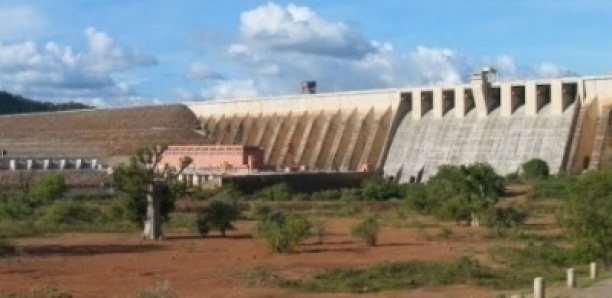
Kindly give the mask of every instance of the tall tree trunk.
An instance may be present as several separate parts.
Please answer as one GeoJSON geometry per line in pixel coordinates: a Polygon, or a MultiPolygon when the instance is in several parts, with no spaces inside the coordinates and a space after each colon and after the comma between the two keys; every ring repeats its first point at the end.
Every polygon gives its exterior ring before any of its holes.
{"type": "Polygon", "coordinates": [[[143,239],[152,240],[159,240],[163,237],[161,216],[160,209],[160,196],[159,185],[154,182],[149,185],[149,190],[147,194],[147,217],[144,223],[144,228],[142,236],[143,239]]]}
{"type": "Polygon", "coordinates": [[[471,219],[470,226],[473,227],[479,227],[480,225],[479,219],[477,214],[475,213],[477,212],[471,212],[471,219]]]}

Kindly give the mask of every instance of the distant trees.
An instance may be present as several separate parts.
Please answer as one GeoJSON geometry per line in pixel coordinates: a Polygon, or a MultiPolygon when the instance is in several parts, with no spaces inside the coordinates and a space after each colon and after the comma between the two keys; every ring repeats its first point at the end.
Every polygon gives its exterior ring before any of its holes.
{"type": "Polygon", "coordinates": [[[129,163],[118,166],[114,171],[112,177],[113,184],[122,195],[130,221],[143,224],[143,239],[157,240],[163,237],[162,222],[168,219],[169,213],[173,211],[175,200],[184,190],[184,184],[176,181],[176,177],[193,161],[190,157],[182,157],[180,168],[176,170],[166,167],[162,169],[158,168],[163,152],[168,148],[164,143],[150,147],[138,150],[135,155],[131,157],[129,163]]]}
{"type": "Polygon", "coordinates": [[[59,111],[81,109],[90,109],[94,107],[90,106],[75,102],[61,103],[41,102],[28,99],[2,91],[0,91],[0,115],[38,112],[59,111]]]}

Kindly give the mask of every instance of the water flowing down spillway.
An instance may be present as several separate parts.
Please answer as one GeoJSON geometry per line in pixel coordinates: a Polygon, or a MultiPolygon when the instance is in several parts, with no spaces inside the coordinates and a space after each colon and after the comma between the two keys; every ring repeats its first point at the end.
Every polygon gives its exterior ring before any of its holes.
{"type": "Polygon", "coordinates": [[[498,108],[485,117],[478,118],[475,110],[471,110],[464,118],[457,118],[453,110],[448,111],[442,118],[434,119],[431,110],[420,119],[414,119],[410,113],[404,115],[392,139],[384,167],[385,175],[392,175],[404,183],[421,176],[423,181],[435,174],[439,165],[450,164],[458,165],[479,162],[489,162],[499,174],[515,173],[522,163],[532,158],[541,158],[547,162],[552,172],[557,172],[562,165],[564,155],[570,135],[575,107],[575,103],[566,108],[562,114],[552,115],[550,105],[544,106],[536,115],[530,116],[525,115],[524,106],[519,107],[511,116],[502,117],[498,108]]]}

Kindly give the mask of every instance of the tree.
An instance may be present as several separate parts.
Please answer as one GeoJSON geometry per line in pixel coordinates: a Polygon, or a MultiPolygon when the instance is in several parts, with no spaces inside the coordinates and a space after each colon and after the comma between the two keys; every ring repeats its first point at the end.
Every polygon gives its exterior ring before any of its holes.
{"type": "Polygon", "coordinates": [[[380,230],[380,225],[378,219],[375,215],[371,214],[364,214],[351,228],[351,235],[362,239],[370,246],[375,246],[377,242],[377,237],[380,230]]]}
{"type": "Polygon", "coordinates": [[[42,203],[48,201],[54,201],[62,198],[68,189],[67,183],[64,175],[55,173],[53,174],[49,174],[42,177],[32,185],[29,189],[29,198],[34,202],[42,203]]]}
{"type": "Polygon", "coordinates": [[[271,214],[265,219],[258,222],[255,232],[256,236],[263,239],[268,245],[273,252],[289,252],[295,249],[306,236],[308,236],[312,225],[303,215],[293,214],[286,215],[282,213],[276,212],[271,214]]]}
{"type": "Polygon", "coordinates": [[[240,212],[235,204],[230,203],[219,200],[212,201],[208,206],[201,209],[198,213],[196,224],[200,235],[204,236],[208,234],[210,230],[216,229],[220,231],[222,238],[226,235],[225,230],[234,229],[233,222],[239,219],[240,212]]]}
{"type": "Polygon", "coordinates": [[[531,181],[545,179],[549,177],[549,169],[548,164],[544,160],[537,158],[533,158],[526,162],[521,165],[522,172],[522,176],[525,181],[531,181]]]}
{"type": "Polygon", "coordinates": [[[167,145],[161,144],[148,148],[140,149],[130,159],[129,163],[118,166],[113,172],[112,178],[113,184],[124,196],[129,214],[129,219],[143,225],[142,239],[157,240],[163,238],[162,221],[167,220],[169,214],[174,208],[175,199],[184,191],[184,184],[177,182],[176,178],[192,161],[191,157],[186,156],[181,159],[181,164],[177,170],[166,166],[160,167],[160,162],[167,145]]]}
{"type": "Polygon", "coordinates": [[[440,202],[440,207],[444,210],[448,209],[452,212],[457,212],[454,216],[456,220],[462,220],[465,213],[469,211],[470,222],[472,226],[480,226],[479,214],[493,206],[504,192],[504,181],[503,177],[499,176],[489,164],[483,163],[475,163],[467,166],[463,166],[444,165],[440,167],[438,173],[427,182],[428,196],[431,200],[440,202]]]}
{"type": "Polygon", "coordinates": [[[612,257],[612,172],[587,172],[577,180],[573,189],[573,194],[565,201],[563,212],[559,219],[560,224],[565,228],[570,239],[575,244],[575,248],[583,258],[591,260],[600,259],[609,267],[612,257]]]}

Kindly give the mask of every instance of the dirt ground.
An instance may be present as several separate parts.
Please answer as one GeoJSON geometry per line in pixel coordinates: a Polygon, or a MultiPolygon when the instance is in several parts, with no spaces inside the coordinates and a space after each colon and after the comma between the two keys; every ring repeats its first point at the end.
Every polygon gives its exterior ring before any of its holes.
{"type": "MultiPolygon", "coordinates": [[[[334,218],[327,221],[328,234],[320,245],[315,239],[308,239],[297,252],[288,254],[272,254],[261,241],[250,236],[254,222],[245,221],[237,223],[237,229],[229,232],[227,238],[210,237],[201,239],[194,234],[178,231],[167,231],[167,239],[157,242],[140,241],[137,234],[67,234],[49,237],[24,239],[15,242],[23,247],[23,256],[0,259],[0,292],[28,292],[32,287],[53,286],[81,297],[120,297],[167,280],[180,297],[349,297],[357,294],[334,293],[320,294],[301,292],[291,289],[264,286],[258,287],[246,286],[239,278],[240,273],[256,266],[263,266],[282,276],[292,278],[307,277],[326,268],[350,267],[399,260],[442,260],[467,255],[484,257],[489,246],[502,244],[480,239],[472,228],[452,226],[453,234],[447,239],[434,236],[441,231],[439,227],[423,229],[386,227],[381,233],[378,247],[369,247],[348,235],[349,226],[354,222],[351,218],[334,218]]],[[[493,297],[497,292],[491,289],[462,286],[451,286],[357,295],[363,297],[493,297]]]]}

